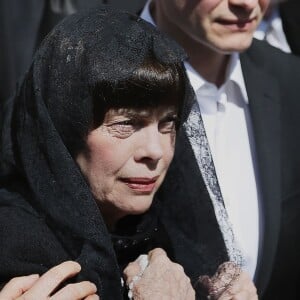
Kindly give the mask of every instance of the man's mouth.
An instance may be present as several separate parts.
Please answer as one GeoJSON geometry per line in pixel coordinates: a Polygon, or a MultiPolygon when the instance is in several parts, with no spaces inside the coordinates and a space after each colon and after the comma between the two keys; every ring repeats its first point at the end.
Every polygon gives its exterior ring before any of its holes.
{"type": "Polygon", "coordinates": [[[234,29],[249,29],[254,23],[256,19],[255,17],[251,17],[253,18],[235,19],[218,19],[215,21],[221,25],[234,29]]]}

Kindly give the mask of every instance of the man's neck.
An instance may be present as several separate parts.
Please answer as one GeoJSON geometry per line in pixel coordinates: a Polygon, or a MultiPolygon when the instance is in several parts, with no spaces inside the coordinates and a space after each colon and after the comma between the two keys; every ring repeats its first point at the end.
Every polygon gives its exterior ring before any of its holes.
{"type": "Polygon", "coordinates": [[[161,15],[155,10],[154,5],[151,5],[151,14],[156,24],[160,30],[168,34],[176,40],[185,50],[189,57],[189,62],[194,69],[207,81],[213,83],[219,87],[223,84],[226,78],[226,72],[229,61],[230,56],[222,53],[218,52],[204,44],[196,41],[194,39],[187,35],[178,27],[173,23],[168,22],[167,18],[161,15]]]}
{"type": "MultiPolygon", "coordinates": [[[[225,82],[226,78],[226,72],[229,61],[230,55],[221,54],[203,44],[197,43],[193,46],[191,42],[190,44],[182,45],[188,54],[189,58],[189,62],[194,69],[206,80],[211,83],[214,83],[218,88],[225,82]]],[[[179,44],[181,42],[178,40],[179,44]]]]}

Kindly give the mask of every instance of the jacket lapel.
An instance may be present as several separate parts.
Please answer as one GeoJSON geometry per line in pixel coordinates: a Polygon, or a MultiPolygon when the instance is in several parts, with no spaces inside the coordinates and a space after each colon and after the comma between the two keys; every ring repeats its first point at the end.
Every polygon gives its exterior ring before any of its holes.
{"type": "Polygon", "coordinates": [[[273,77],[264,70],[263,61],[259,56],[259,52],[253,47],[249,51],[241,55],[241,59],[242,67],[249,99],[250,112],[252,120],[258,165],[258,169],[262,198],[261,202],[262,220],[262,234],[260,252],[256,276],[256,285],[260,294],[263,292],[270,277],[278,240],[280,225],[280,197],[281,193],[280,166],[280,95],[276,78],[273,77]]]}

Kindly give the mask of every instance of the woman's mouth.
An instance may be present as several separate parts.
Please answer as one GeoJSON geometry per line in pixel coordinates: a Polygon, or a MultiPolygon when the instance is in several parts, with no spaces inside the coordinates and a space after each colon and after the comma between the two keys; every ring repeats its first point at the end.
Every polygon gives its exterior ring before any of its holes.
{"type": "Polygon", "coordinates": [[[154,190],[158,176],[152,178],[138,177],[122,178],[121,181],[125,183],[129,188],[137,192],[144,193],[150,193],[154,190]]]}

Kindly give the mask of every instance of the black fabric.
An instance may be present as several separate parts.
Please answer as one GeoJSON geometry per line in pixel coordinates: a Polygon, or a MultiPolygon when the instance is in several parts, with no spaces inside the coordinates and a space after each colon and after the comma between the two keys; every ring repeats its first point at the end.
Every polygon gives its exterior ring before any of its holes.
{"type": "Polygon", "coordinates": [[[300,62],[299,58],[289,54],[285,54],[264,43],[256,42],[242,58],[242,67],[250,101],[250,108],[258,157],[258,164],[263,197],[262,207],[265,221],[261,260],[260,259],[256,277],[256,284],[262,300],[270,300],[289,299],[294,300],[299,299],[300,267],[299,255],[300,247],[300,196],[299,184],[300,180],[300,133],[298,129],[300,125],[299,79],[300,75],[300,62]],[[261,79],[257,83],[257,78],[261,79]]]}
{"type": "Polygon", "coordinates": [[[148,212],[142,215],[132,216],[127,216],[119,221],[116,228],[111,234],[112,241],[117,255],[117,258],[121,271],[127,266],[128,262],[135,260],[140,254],[146,253],[157,247],[163,248],[168,253],[168,257],[172,260],[174,259],[173,250],[171,246],[170,241],[165,229],[160,221],[159,214],[161,206],[160,200],[156,199],[148,212]]]}
{"type": "Polygon", "coordinates": [[[300,54],[300,38],[299,40],[300,32],[300,2],[297,0],[288,0],[281,3],[280,2],[279,9],[280,15],[282,20],[283,28],[285,34],[289,45],[293,53],[299,56],[300,54]]]}
{"type": "MultiPolygon", "coordinates": [[[[0,154],[0,282],[6,282],[10,277],[34,273],[42,273],[57,263],[69,259],[77,260],[82,265],[82,271],[76,280],[91,280],[96,284],[101,299],[122,299],[122,289],[120,283],[120,270],[117,259],[123,258],[121,264],[125,264],[122,247],[118,250],[119,258],[116,257],[111,237],[106,228],[97,205],[87,185],[68,148],[74,138],[83,140],[93,122],[91,87],[98,81],[104,78],[109,81],[126,78],[149,54],[165,64],[182,63],[185,53],[173,42],[160,33],[152,26],[130,14],[115,12],[107,8],[83,12],[70,16],[61,23],[47,36],[34,58],[32,65],[15,97],[7,101],[2,108],[0,154]]],[[[142,219],[137,221],[150,225],[145,227],[145,232],[139,233],[131,232],[131,238],[143,246],[130,245],[135,253],[158,243],[152,243],[151,235],[157,236],[161,233],[155,229],[156,210],[151,209],[149,215],[154,224],[142,219]]],[[[113,240],[128,240],[129,233],[116,231],[113,236],[113,240]]]]}

